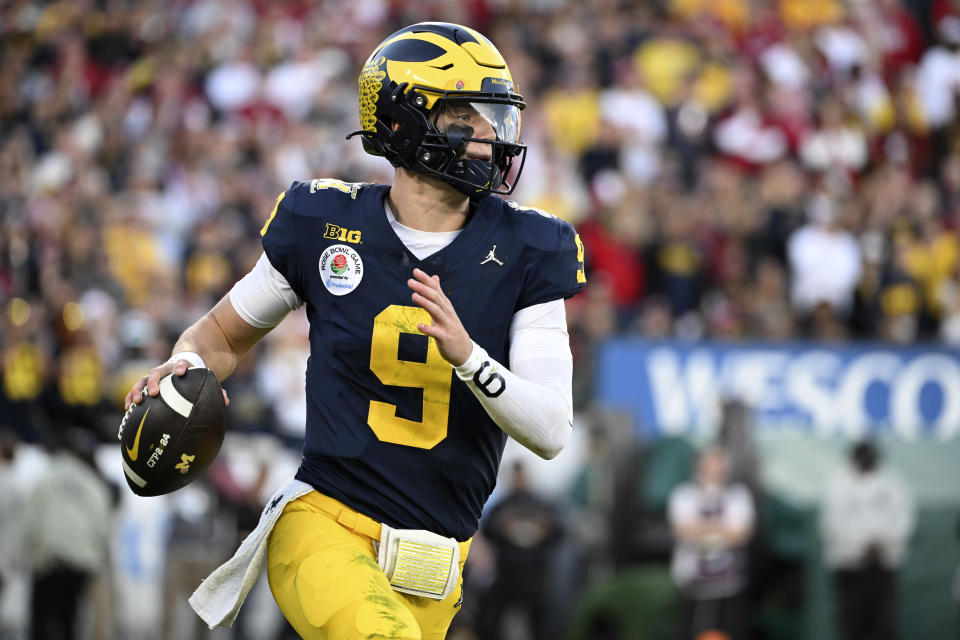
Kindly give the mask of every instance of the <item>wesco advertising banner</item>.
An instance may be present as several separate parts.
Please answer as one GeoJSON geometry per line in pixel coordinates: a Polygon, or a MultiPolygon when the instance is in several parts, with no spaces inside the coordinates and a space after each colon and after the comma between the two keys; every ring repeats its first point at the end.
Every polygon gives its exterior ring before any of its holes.
{"type": "Polygon", "coordinates": [[[841,435],[856,437],[871,433],[889,432],[907,438],[951,439],[960,434],[960,351],[936,347],[893,348],[883,345],[831,346],[809,343],[780,343],[656,342],[631,339],[617,339],[606,342],[599,351],[597,365],[597,400],[609,407],[631,413],[641,434],[647,437],[688,433],[711,433],[719,424],[722,403],[737,398],[751,407],[756,428],[797,429],[826,436],[841,435]]]}

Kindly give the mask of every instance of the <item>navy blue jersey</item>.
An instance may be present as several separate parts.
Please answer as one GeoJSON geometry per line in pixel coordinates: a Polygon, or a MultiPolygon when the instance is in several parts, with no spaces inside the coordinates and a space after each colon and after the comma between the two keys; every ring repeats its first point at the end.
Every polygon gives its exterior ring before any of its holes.
{"type": "Polygon", "coordinates": [[[439,352],[434,341],[417,330],[417,323],[431,323],[428,313],[413,303],[407,282],[415,266],[438,278],[470,337],[500,363],[509,363],[509,329],[514,313],[528,306],[575,295],[584,285],[582,246],[572,227],[561,220],[492,196],[481,198],[463,230],[447,247],[421,261],[409,252],[391,228],[383,207],[389,186],[316,180],[294,184],[282,195],[261,233],[264,250],[269,260],[305,302],[310,325],[310,357],[306,374],[307,410],[304,454],[297,478],[375,519],[394,527],[425,529],[463,541],[474,534],[482,508],[493,488],[506,438],[439,352]]]}

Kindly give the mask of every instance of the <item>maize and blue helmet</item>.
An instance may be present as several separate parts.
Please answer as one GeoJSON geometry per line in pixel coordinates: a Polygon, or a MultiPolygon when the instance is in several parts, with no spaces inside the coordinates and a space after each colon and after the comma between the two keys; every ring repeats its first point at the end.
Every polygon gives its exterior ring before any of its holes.
{"type": "Polygon", "coordinates": [[[523,166],[526,148],[520,141],[520,112],[525,106],[523,97],[514,91],[513,81],[503,57],[489,40],[473,29],[449,23],[427,22],[407,27],[391,35],[378,45],[364,65],[359,78],[359,110],[362,129],[352,134],[362,136],[364,150],[374,155],[384,156],[394,165],[439,178],[471,198],[491,193],[508,194],[512,192],[523,166]],[[473,142],[489,145],[489,153],[467,155],[466,150],[473,142]],[[508,176],[517,157],[520,166],[510,182],[508,176]]]}

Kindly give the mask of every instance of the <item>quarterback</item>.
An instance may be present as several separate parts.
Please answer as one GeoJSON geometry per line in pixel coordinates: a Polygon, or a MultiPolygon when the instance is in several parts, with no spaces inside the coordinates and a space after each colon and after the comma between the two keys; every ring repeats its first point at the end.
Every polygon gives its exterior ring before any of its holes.
{"type": "Polygon", "coordinates": [[[273,595],[292,626],[304,638],[344,640],[358,638],[442,639],[462,600],[462,569],[484,504],[494,487],[501,455],[508,435],[544,458],[553,458],[567,443],[571,430],[571,358],[563,301],[585,286],[583,247],[570,225],[546,213],[521,207],[499,196],[512,193],[526,153],[519,134],[524,99],[517,93],[503,57],[488,39],[470,28],[446,23],[420,23],[391,34],[369,55],[359,79],[360,138],[367,153],[384,156],[396,167],[393,185],[349,183],[326,179],[297,182],[279,196],[261,231],[264,252],[256,266],[208,313],[180,336],[171,359],[140,379],[126,398],[139,403],[142,388],[156,396],[161,377],[205,365],[222,380],[232,373],[237,361],[290,311],[304,305],[310,324],[310,358],[306,373],[308,405],[302,462],[295,479],[266,506],[259,526],[231,560],[204,581],[190,603],[210,625],[231,623],[247,590],[265,562],[273,595]]]}

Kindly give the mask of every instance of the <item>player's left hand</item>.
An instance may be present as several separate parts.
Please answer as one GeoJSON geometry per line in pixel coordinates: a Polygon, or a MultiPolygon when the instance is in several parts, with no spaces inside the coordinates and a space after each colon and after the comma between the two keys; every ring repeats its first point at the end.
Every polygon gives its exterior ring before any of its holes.
{"type": "Polygon", "coordinates": [[[407,284],[413,291],[412,300],[430,314],[433,324],[417,324],[419,330],[436,341],[440,354],[455,367],[463,364],[469,357],[473,348],[472,340],[464,328],[452,304],[442,290],[438,275],[430,276],[418,268],[413,270],[413,278],[409,279],[407,284]]]}

